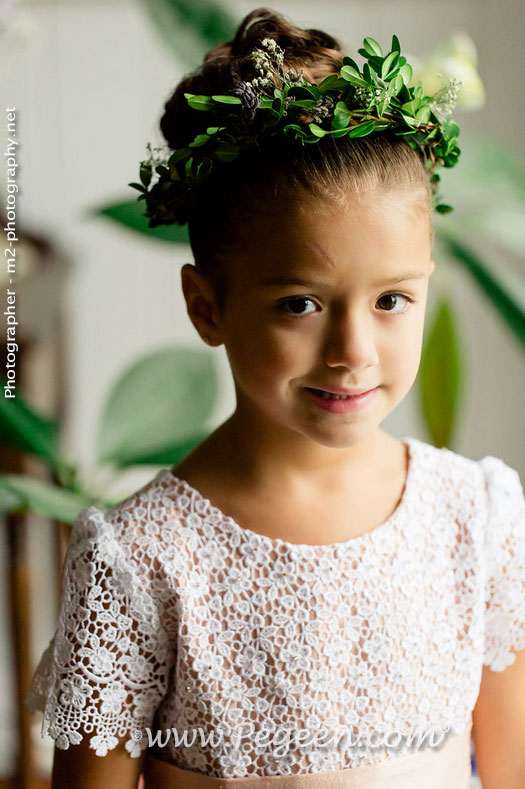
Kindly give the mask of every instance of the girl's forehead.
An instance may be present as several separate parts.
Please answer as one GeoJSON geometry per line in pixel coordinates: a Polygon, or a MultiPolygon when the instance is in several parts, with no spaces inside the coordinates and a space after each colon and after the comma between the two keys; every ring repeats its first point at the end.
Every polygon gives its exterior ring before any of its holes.
{"type": "Polygon", "coordinates": [[[406,207],[394,204],[391,209],[367,211],[366,206],[351,210],[337,206],[328,207],[323,211],[318,207],[309,215],[304,210],[289,216],[262,216],[243,235],[243,242],[234,255],[245,282],[264,282],[285,274],[317,276],[321,279],[349,271],[367,270],[376,277],[384,273],[388,276],[397,271],[419,267],[423,272],[430,262],[431,248],[428,219],[423,212],[407,211],[406,207]]]}
{"type": "Polygon", "coordinates": [[[251,221],[244,223],[247,235],[255,245],[297,248],[301,249],[305,241],[312,239],[320,241],[329,239],[346,243],[357,234],[362,237],[370,236],[371,241],[383,233],[391,236],[392,232],[404,235],[416,233],[421,229],[428,230],[430,215],[425,202],[414,198],[413,193],[397,192],[378,192],[358,194],[352,192],[333,200],[310,197],[290,207],[277,204],[265,208],[251,217],[251,221]]]}

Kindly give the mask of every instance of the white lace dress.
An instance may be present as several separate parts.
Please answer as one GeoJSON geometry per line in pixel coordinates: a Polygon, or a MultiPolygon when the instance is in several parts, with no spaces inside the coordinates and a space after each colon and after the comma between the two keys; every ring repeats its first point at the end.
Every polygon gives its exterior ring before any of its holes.
{"type": "Polygon", "coordinates": [[[64,567],[61,610],[56,630],[36,670],[27,700],[31,712],[43,711],[42,732],[64,749],[86,737],[101,758],[124,737],[130,756],[139,756],[145,748],[159,760],[190,772],[225,779],[326,773],[379,763],[411,754],[410,736],[417,732],[465,733],[478,695],[483,664],[499,672],[515,660],[511,650],[525,650],[525,503],[518,473],[499,459],[488,455],[478,462],[407,436],[411,460],[401,502],[387,521],[368,533],[331,545],[292,544],[244,529],[183,480],[164,468],[145,486],[104,513],[92,505],[81,511],[74,525],[64,567]]]}

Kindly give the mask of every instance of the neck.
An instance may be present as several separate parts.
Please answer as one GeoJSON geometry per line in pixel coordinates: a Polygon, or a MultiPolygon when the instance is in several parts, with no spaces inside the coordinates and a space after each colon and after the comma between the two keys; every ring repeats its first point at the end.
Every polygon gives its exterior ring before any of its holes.
{"type": "Polygon", "coordinates": [[[210,438],[213,444],[214,453],[220,461],[218,465],[228,477],[232,476],[248,489],[267,490],[288,490],[303,496],[309,490],[338,490],[343,480],[348,486],[348,481],[354,479],[358,484],[378,469],[385,454],[385,447],[395,440],[376,426],[362,442],[346,447],[331,447],[321,445],[308,437],[286,427],[272,425],[271,430],[259,416],[254,420],[238,409],[210,438]]]}

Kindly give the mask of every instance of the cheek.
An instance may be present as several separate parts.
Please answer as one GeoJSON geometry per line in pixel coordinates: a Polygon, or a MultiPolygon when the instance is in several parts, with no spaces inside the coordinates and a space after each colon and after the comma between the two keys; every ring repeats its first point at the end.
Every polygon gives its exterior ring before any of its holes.
{"type": "Polygon", "coordinates": [[[381,360],[383,364],[395,370],[401,376],[405,374],[409,376],[414,376],[417,372],[420,360],[423,335],[423,327],[422,322],[419,318],[416,320],[405,323],[401,329],[392,335],[392,340],[382,346],[381,360]]]}
{"type": "Polygon", "coordinates": [[[400,326],[395,326],[391,329],[382,337],[380,350],[382,358],[394,361],[398,364],[410,366],[418,359],[421,353],[421,348],[423,340],[423,335],[424,321],[420,314],[415,314],[408,319],[399,318],[402,322],[400,326]]]}
{"type": "Polygon", "coordinates": [[[262,391],[266,389],[273,389],[281,383],[297,375],[303,374],[305,365],[300,362],[305,355],[305,346],[297,343],[290,334],[266,330],[256,326],[245,326],[245,331],[237,337],[236,341],[227,345],[227,351],[233,374],[237,381],[249,388],[256,388],[262,391]]]}

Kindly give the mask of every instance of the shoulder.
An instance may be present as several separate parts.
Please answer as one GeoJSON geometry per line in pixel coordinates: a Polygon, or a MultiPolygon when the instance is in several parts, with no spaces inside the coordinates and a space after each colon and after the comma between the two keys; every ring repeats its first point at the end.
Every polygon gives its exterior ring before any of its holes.
{"type": "Polygon", "coordinates": [[[492,505],[496,504],[500,507],[513,507],[517,504],[523,503],[523,490],[521,480],[518,471],[500,458],[489,455],[482,458],[478,463],[482,473],[487,496],[488,504],[492,505]]]}
{"type": "Polygon", "coordinates": [[[408,438],[414,459],[415,473],[419,487],[428,499],[433,494],[450,506],[455,502],[463,507],[468,507],[469,503],[479,502],[480,493],[484,486],[483,472],[479,462],[446,447],[438,447],[418,439],[408,438]]]}
{"type": "Polygon", "coordinates": [[[133,544],[137,548],[151,540],[160,543],[174,540],[174,532],[184,532],[184,519],[186,503],[183,490],[179,491],[176,481],[167,469],[162,469],[150,480],[140,488],[122,498],[105,510],[90,506],[80,511],[73,526],[72,537],[90,536],[108,540],[112,537],[122,545],[133,544]]]}
{"type": "Polygon", "coordinates": [[[491,488],[504,488],[510,486],[514,491],[521,486],[520,479],[517,471],[499,458],[489,455],[477,460],[454,451],[446,447],[438,447],[410,436],[407,440],[411,443],[420,461],[419,465],[427,472],[435,471],[438,476],[453,476],[457,479],[473,481],[487,490],[491,488]]]}
{"type": "Polygon", "coordinates": [[[492,559],[497,560],[502,551],[512,549],[515,555],[519,554],[521,562],[525,567],[525,499],[522,484],[518,471],[499,458],[489,455],[482,458],[479,462],[483,477],[487,516],[486,539],[492,559]]]}
{"type": "Polygon", "coordinates": [[[158,624],[160,615],[165,624],[171,622],[174,599],[194,570],[195,538],[185,522],[183,510],[184,500],[178,497],[176,487],[166,479],[167,470],[162,470],[142,487],[121,499],[105,510],[90,505],[79,512],[73,525],[64,564],[65,583],[75,600],[75,591],[85,593],[93,588],[97,595],[102,587],[110,591],[113,599],[125,597],[139,618],[158,624]]]}
{"type": "Polygon", "coordinates": [[[408,437],[405,440],[410,442],[426,469],[435,469],[439,474],[450,473],[468,474],[476,471],[477,461],[450,449],[446,447],[437,447],[434,445],[413,437],[408,437]]]}
{"type": "Polygon", "coordinates": [[[170,579],[181,578],[192,570],[195,551],[202,543],[197,529],[192,526],[192,505],[185,489],[178,482],[168,469],[162,469],[143,486],[104,510],[91,506],[80,511],[72,528],[68,551],[71,556],[89,552],[126,574],[127,579],[132,575],[151,586],[153,578],[157,587],[161,578],[170,579]]]}
{"type": "Polygon", "coordinates": [[[500,524],[498,534],[502,537],[502,530],[510,530],[513,519],[523,519],[525,503],[522,485],[518,471],[500,458],[488,455],[476,460],[444,447],[439,448],[418,439],[409,439],[412,443],[418,458],[417,468],[419,476],[419,484],[421,488],[428,484],[436,491],[440,491],[448,507],[455,501],[465,513],[471,516],[479,515],[484,523],[488,525],[488,537],[494,533],[494,526],[490,527],[497,520],[500,524]]]}

